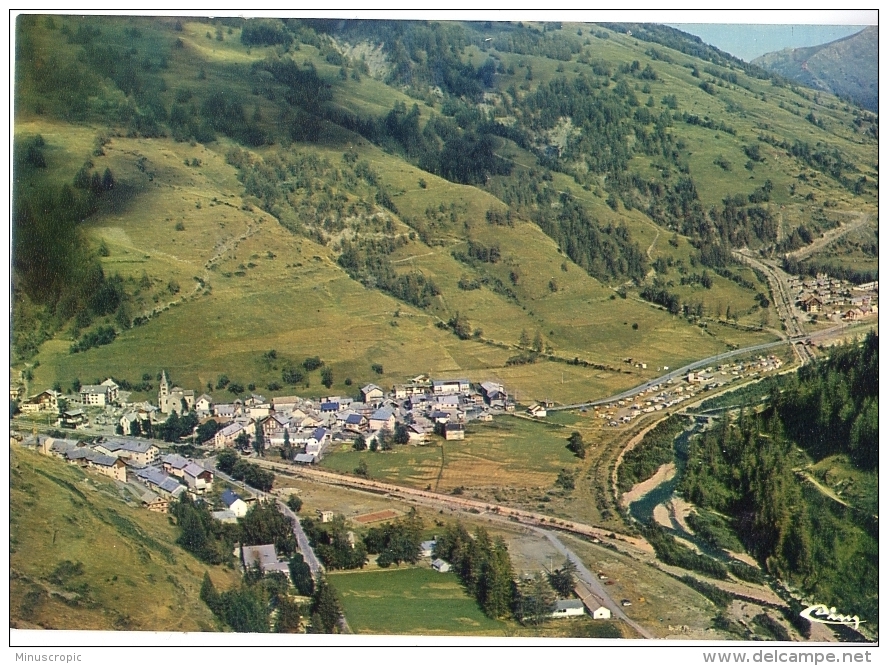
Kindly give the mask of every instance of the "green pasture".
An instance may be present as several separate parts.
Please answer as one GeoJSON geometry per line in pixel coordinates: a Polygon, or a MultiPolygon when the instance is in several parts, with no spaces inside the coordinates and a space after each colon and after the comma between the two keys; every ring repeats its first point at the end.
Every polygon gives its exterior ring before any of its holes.
{"type": "Polygon", "coordinates": [[[331,573],[327,579],[338,593],[349,627],[357,634],[428,635],[474,635],[501,636],[507,633],[511,623],[490,619],[480,610],[476,601],[467,595],[454,572],[439,573],[425,566],[415,568],[331,573]]]}
{"type": "Polygon", "coordinates": [[[354,451],[348,444],[324,457],[323,466],[338,472],[353,473],[362,460],[366,462],[370,478],[445,492],[461,486],[468,488],[498,486],[547,488],[551,486],[560,470],[577,468],[578,460],[566,447],[570,430],[544,421],[537,422],[513,416],[501,416],[488,423],[473,423],[468,426],[465,439],[460,441],[445,441],[439,437],[434,437],[431,444],[425,446],[395,445],[392,451],[354,451]]]}

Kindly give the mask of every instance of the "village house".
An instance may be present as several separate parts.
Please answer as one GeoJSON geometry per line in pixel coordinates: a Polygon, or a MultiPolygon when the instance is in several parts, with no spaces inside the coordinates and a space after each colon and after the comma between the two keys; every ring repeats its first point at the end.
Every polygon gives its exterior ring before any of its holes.
{"type": "Polygon", "coordinates": [[[238,405],[226,403],[221,404],[214,404],[212,412],[215,417],[229,421],[242,414],[238,405]]]}
{"type": "Polygon", "coordinates": [[[555,607],[551,613],[551,617],[556,618],[560,618],[581,616],[585,615],[585,610],[583,602],[578,599],[569,599],[567,600],[557,600],[555,603],[555,607]]]}
{"type": "Polygon", "coordinates": [[[164,456],[161,461],[161,466],[164,472],[170,475],[182,478],[184,475],[183,469],[192,461],[184,457],[177,454],[172,453],[164,456]]]}
{"type": "Polygon", "coordinates": [[[329,434],[328,430],[324,428],[316,428],[306,440],[305,449],[305,453],[320,456],[321,453],[328,440],[329,434]]]}
{"type": "Polygon", "coordinates": [[[599,620],[604,619],[611,619],[612,614],[610,610],[604,606],[600,606],[594,610],[593,609],[592,615],[593,619],[599,620]]]}
{"type": "Polygon", "coordinates": [[[123,458],[130,459],[141,465],[148,465],[152,464],[158,460],[161,452],[157,446],[146,441],[142,441],[121,439],[109,439],[93,446],[98,451],[106,455],[115,455],[123,458]]]}
{"type": "Polygon", "coordinates": [[[257,566],[264,575],[273,572],[284,574],[289,579],[290,575],[288,562],[279,560],[274,544],[266,545],[243,546],[241,550],[241,555],[243,563],[245,569],[249,569],[257,566]]]}
{"type": "Polygon", "coordinates": [[[70,409],[63,412],[60,417],[60,425],[63,427],[72,428],[76,428],[87,422],[85,416],[83,409],[70,409]]]}
{"type": "Polygon", "coordinates": [[[461,378],[457,379],[432,380],[432,391],[435,395],[450,394],[458,394],[470,391],[470,383],[468,379],[461,378]]]}
{"type": "Polygon", "coordinates": [[[108,397],[108,387],[101,385],[82,385],[80,391],[80,400],[82,404],[90,406],[103,406],[110,404],[108,397]]]}
{"type": "Polygon", "coordinates": [[[436,540],[429,540],[421,542],[420,547],[420,557],[431,557],[433,553],[434,548],[436,544],[436,540]]]}
{"type": "Polygon", "coordinates": [[[191,491],[197,494],[201,494],[212,489],[214,476],[212,472],[193,462],[190,462],[183,470],[183,478],[186,484],[191,491]]]}
{"type": "Polygon", "coordinates": [[[227,510],[232,511],[237,518],[243,517],[246,515],[248,508],[247,504],[241,497],[231,490],[229,489],[223,491],[220,497],[220,500],[227,510]]]}
{"type": "Polygon", "coordinates": [[[295,454],[293,459],[295,463],[302,464],[315,464],[318,460],[318,456],[314,454],[302,453],[298,453],[300,454],[295,454]]]}
{"type": "Polygon", "coordinates": [[[169,511],[169,500],[149,491],[142,496],[141,502],[143,507],[152,512],[167,514],[169,511]]]}
{"type": "Polygon", "coordinates": [[[126,482],[126,465],[121,459],[115,456],[105,455],[98,455],[87,460],[87,467],[97,471],[116,480],[126,482]]]}
{"type": "Polygon", "coordinates": [[[225,509],[227,510],[213,511],[211,512],[211,516],[213,519],[223,523],[230,524],[237,524],[237,516],[233,511],[225,509]]]}
{"type": "Polygon", "coordinates": [[[141,420],[136,413],[130,411],[129,413],[123,414],[118,421],[119,427],[118,433],[125,436],[132,436],[138,433],[135,430],[137,423],[139,428],[141,428],[141,420]]]}
{"type": "Polygon", "coordinates": [[[465,425],[462,423],[452,423],[448,422],[443,425],[445,440],[449,441],[454,440],[465,440],[465,425]]]}
{"type": "Polygon", "coordinates": [[[380,402],[385,396],[384,391],[378,386],[371,383],[361,388],[361,397],[363,402],[371,404],[380,402]]]}
{"type": "Polygon", "coordinates": [[[491,404],[495,401],[506,401],[507,395],[502,384],[486,381],[481,383],[479,387],[482,396],[487,404],[491,404]]]}
{"type": "Polygon", "coordinates": [[[175,478],[170,477],[153,467],[146,467],[134,470],[134,476],[155,492],[166,498],[176,499],[186,492],[186,487],[178,482],[175,478]]]}
{"type": "Polygon", "coordinates": [[[213,411],[214,402],[212,397],[205,393],[197,398],[194,404],[195,410],[199,416],[205,416],[210,415],[213,411]]]}
{"type": "Polygon", "coordinates": [[[255,425],[252,423],[246,425],[238,422],[234,422],[229,424],[217,432],[212,440],[214,448],[220,448],[233,447],[236,440],[241,434],[252,435],[255,433],[255,425]]]}
{"type": "Polygon", "coordinates": [[[295,407],[302,402],[298,396],[281,396],[272,398],[271,403],[276,413],[291,414],[295,407]]]}
{"type": "Polygon", "coordinates": [[[30,398],[25,402],[20,405],[20,410],[25,413],[31,412],[48,411],[57,413],[59,410],[59,406],[58,402],[62,394],[52,389],[48,389],[30,398]]]}
{"type": "Polygon", "coordinates": [[[823,306],[823,300],[817,296],[812,295],[805,298],[801,301],[801,306],[804,311],[808,313],[819,313],[823,306]]]}
{"type": "Polygon", "coordinates": [[[547,416],[547,410],[545,406],[538,404],[534,403],[529,407],[527,411],[529,415],[535,418],[543,418],[547,416]]]}
{"type": "Polygon", "coordinates": [[[384,428],[391,430],[393,430],[395,425],[395,419],[393,410],[389,408],[381,408],[373,413],[370,417],[368,423],[369,429],[375,431],[384,428]]]}

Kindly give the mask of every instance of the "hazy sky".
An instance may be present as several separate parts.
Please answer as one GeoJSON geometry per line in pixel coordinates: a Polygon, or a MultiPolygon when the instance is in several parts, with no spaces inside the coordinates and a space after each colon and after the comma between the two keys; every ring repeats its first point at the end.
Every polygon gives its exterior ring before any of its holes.
{"type": "Polygon", "coordinates": [[[700,37],[703,41],[746,61],[750,61],[763,54],[788,48],[794,48],[824,44],[857,33],[865,27],[861,25],[763,25],[683,24],[668,24],[673,27],[700,37]]]}

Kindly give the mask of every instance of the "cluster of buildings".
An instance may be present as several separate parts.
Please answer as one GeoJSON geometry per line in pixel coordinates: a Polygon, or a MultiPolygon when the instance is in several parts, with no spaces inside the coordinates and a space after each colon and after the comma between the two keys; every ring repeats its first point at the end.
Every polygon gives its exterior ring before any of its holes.
{"type": "Polygon", "coordinates": [[[269,400],[256,393],[229,403],[215,403],[209,395],[201,395],[193,405],[198,417],[215,419],[222,426],[212,438],[200,444],[211,449],[231,448],[248,439],[255,440],[260,437],[266,447],[293,447],[297,463],[315,463],[333,443],[351,442],[360,436],[368,445],[374,440],[380,443],[402,429],[407,443],[419,445],[427,443],[433,434],[438,434],[449,440],[465,439],[465,423],[473,419],[490,420],[493,411],[514,411],[514,404],[501,384],[486,381],[474,386],[466,379],[433,380],[421,375],[388,391],[373,383],[362,387],[359,397],[327,396],[318,400],[291,396],[274,397],[269,400]]]}
{"type": "Polygon", "coordinates": [[[643,415],[668,408],[692,398],[699,393],[723,386],[729,382],[755,377],[765,372],[772,372],[780,369],[784,362],[775,355],[761,356],[749,361],[708,367],[702,370],[688,372],[685,383],[671,379],[662,385],[658,384],[640,392],[635,396],[600,406],[594,407],[597,417],[608,420],[610,426],[617,427],[643,415]]]}
{"type": "Polygon", "coordinates": [[[38,451],[44,455],[60,458],[66,462],[109,477],[123,483],[129,483],[131,488],[142,488],[139,493],[143,506],[152,511],[167,513],[170,501],[177,499],[185,492],[196,498],[213,489],[214,473],[194,461],[173,453],[162,456],[159,448],[149,441],[124,438],[101,439],[89,444],[79,441],[42,436],[38,436],[35,443],[38,451]]]}
{"type": "MultiPolygon", "coordinates": [[[[64,396],[55,390],[46,390],[20,403],[22,412],[44,412],[58,416],[56,424],[62,427],[86,429],[91,426],[88,411],[93,414],[93,424],[107,425],[125,439],[145,433],[148,427],[164,422],[172,414],[195,413],[202,422],[212,420],[220,425],[212,439],[194,443],[213,450],[243,446],[247,449],[260,439],[266,448],[274,446],[288,447],[297,462],[310,464],[318,461],[334,442],[352,442],[360,436],[369,447],[375,439],[380,445],[387,437],[390,442],[397,431],[403,443],[425,445],[435,433],[449,440],[464,440],[466,423],[472,420],[490,420],[495,412],[514,411],[515,405],[502,384],[490,381],[473,384],[467,379],[434,379],[421,375],[386,390],[375,384],[364,385],[357,397],[327,396],[318,400],[286,395],[269,399],[253,393],[229,402],[217,402],[208,394],[195,395],[194,391],[171,385],[164,371],[160,380],[157,405],[146,402],[129,403],[127,394],[110,378],[100,384],[82,386],[78,395],[64,396]]],[[[545,406],[534,404],[530,411],[535,416],[546,416],[545,406]]],[[[20,389],[11,389],[11,398],[21,401],[20,389]]]]}
{"type": "Polygon", "coordinates": [[[795,293],[794,300],[797,307],[809,314],[821,314],[834,321],[856,321],[869,315],[878,313],[878,281],[857,285],[821,273],[814,278],[791,277],[788,283],[790,290],[795,293]]]}

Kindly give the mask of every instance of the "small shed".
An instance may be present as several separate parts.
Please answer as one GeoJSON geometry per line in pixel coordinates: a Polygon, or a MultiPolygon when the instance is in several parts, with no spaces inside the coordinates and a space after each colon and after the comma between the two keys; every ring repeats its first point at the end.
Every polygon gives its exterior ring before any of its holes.
{"type": "Polygon", "coordinates": [[[443,560],[439,558],[432,562],[432,568],[441,573],[445,573],[450,571],[451,565],[443,560]]]}

